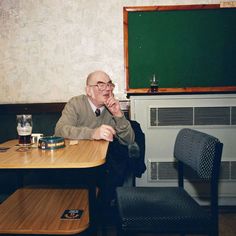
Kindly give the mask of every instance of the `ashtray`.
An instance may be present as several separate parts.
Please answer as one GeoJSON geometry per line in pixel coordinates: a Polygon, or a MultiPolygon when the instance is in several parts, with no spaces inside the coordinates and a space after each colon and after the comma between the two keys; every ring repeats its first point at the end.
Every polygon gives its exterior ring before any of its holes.
{"type": "Polygon", "coordinates": [[[40,149],[47,150],[52,150],[62,148],[66,147],[65,146],[65,139],[63,137],[51,136],[45,136],[47,137],[40,138],[38,142],[38,146],[40,149]]]}

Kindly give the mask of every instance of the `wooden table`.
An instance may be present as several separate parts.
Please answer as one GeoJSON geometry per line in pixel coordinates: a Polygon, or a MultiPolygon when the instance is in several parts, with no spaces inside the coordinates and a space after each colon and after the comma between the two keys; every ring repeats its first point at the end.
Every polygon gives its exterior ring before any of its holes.
{"type": "Polygon", "coordinates": [[[106,154],[108,146],[108,142],[103,140],[97,141],[91,140],[80,140],[77,144],[73,145],[68,145],[74,141],[66,140],[66,146],[67,147],[53,150],[43,150],[36,148],[31,148],[27,151],[19,152],[19,146],[17,146],[17,140],[11,140],[0,145],[0,147],[10,147],[10,149],[5,152],[0,152],[0,169],[17,169],[38,168],[42,169],[55,168],[89,168],[99,166],[105,163],[106,159],[106,154]]]}
{"type": "MultiPolygon", "coordinates": [[[[24,188],[18,190],[4,202],[0,206],[0,234],[71,234],[78,233],[89,225],[94,225],[94,218],[96,195],[96,188],[95,181],[91,179],[91,183],[88,184],[88,194],[86,195],[87,191],[79,189],[45,189],[37,188],[33,191],[24,188]],[[67,221],[59,219],[61,212],[50,211],[50,200],[53,194],[55,203],[63,212],[63,206],[66,208],[82,208],[81,202],[89,201],[89,215],[88,209],[84,209],[84,218],[80,221],[67,221]],[[70,205],[70,199],[76,199],[77,205],[70,205]],[[44,206],[43,209],[35,208],[39,203],[44,206]],[[28,198],[32,198],[33,202],[30,204],[26,203],[28,198]],[[56,215],[57,220],[50,222],[56,215]],[[39,215],[42,216],[43,220],[40,219],[39,215]]],[[[37,148],[33,148],[23,151],[17,145],[17,140],[11,140],[0,145],[0,147],[8,147],[9,149],[5,152],[0,152],[0,169],[56,169],[60,168],[67,169],[71,168],[92,170],[104,164],[106,160],[106,154],[109,142],[105,141],[100,141],[80,140],[76,145],[70,145],[71,141],[66,139],[66,147],[54,150],[42,150],[37,148]]]]}

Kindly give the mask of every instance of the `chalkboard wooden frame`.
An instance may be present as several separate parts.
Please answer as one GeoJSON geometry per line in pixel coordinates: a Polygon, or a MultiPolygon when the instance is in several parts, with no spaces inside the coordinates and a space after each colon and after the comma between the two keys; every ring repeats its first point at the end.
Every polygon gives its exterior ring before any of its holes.
{"type": "MultiPolygon", "coordinates": [[[[134,12],[144,12],[159,11],[182,10],[210,9],[219,9],[221,8],[220,4],[209,4],[205,5],[188,5],[166,6],[151,6],[129,7],[123,7],[123,17],[124,23],[123,21],[124,31],[124,66],[126,81],[126,90],[128,95],[143,94],[150,94],[150,88],[148,87],[143,88],[135,87],[130,86],[129,55],[129,24],[128,19],[129,13],[134,12]]],[[[183,87],[165,87],[167,88],[161,87],[158,89],[158,93],[169,94],[173,94],[180,93],[182,94],[189,93],[236,93],[236,84],[232,86],[221,86],[207,87],[203,86],[187,87],[189,86],[183,87]]]]}

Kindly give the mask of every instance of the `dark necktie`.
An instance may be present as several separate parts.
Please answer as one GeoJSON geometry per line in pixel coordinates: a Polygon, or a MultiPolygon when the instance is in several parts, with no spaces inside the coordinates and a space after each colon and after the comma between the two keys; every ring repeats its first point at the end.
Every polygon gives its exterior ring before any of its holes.
{"type": "Polygon", "coordinates": [[[95,113],[97,117],[100,116],[100,109],[97,108],[95,111],[95,113]]]}

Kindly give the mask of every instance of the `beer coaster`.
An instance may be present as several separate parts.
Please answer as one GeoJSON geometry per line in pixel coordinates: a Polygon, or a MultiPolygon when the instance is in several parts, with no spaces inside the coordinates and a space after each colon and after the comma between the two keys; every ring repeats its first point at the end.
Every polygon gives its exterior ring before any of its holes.
{"type": "Polygon", "coordinates": [[[30,147],[20,147],[15,150],[18,152],[26,152],[30,151],[30,147]]]}
{"type": "Polygon", "coordinates": [[[6,152],[9,148],[10,147],[0,147],[0,152],[6,152]]]}
{"type": "Polygon", "coordinates": [[[79,143],[79,141],[77,140],[70,140],[69,143],[69,145],[75,145],[79,143]]]}
{"type": "Polygon", "coordinates": [[[61,217],[61,219],[67,219],[69,220],[80,219],[82,215],[83,211],[84,210],[71,209],[67,209],[69,210],[65,210],[61,217]]]}

